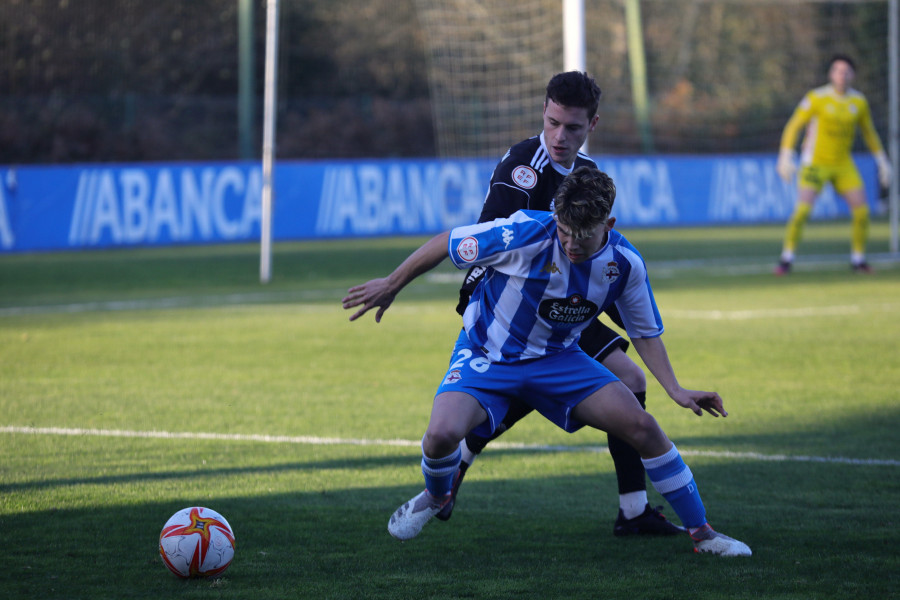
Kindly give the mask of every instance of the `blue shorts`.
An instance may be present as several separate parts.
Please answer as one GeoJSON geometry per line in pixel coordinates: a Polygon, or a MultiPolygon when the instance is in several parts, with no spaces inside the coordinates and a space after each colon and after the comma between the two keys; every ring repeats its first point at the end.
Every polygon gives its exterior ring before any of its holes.
{"type": "Polygon", "coordinates": [[[472,344],[463,329],[457,340],[448,370],[435,395],[447,392],[462,392],[473,396],[488,414],[488,420],[474,429],[472,433],[486,437],[490,436],[506,414],[511,402],[518,400],[529,405],[566,432],[574,432],[585,425],[570,416],[572,409],[593,393],[618,379],[603,365],[590,357],[576,345],[562,352],[544,357],[515,363],[491,363],[480,349],[472,344]]]}

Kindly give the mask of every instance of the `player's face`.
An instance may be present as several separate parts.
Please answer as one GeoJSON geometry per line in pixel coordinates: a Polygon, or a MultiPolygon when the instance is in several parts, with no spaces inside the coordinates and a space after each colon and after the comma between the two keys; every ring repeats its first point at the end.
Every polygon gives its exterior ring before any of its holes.
{"type": "Polygon", "coordinates": [[[594,128],[598,120],[596,115],[591,119],[586,108],[571,108],[562,106],[548,99],[544,105],[543,120],[543,130],[546,144],[553,161],[567,168],[571,168],[574,163],[577,153],[584,143],[588,135],[594,128]]]}
{"type": "Polygon", "coordinates": [[[855,74],[853,68],[846,62],[842,60],[836,60],[829,69],[829,79],[832,84],[839,92],[843,93],[851,86],[855,74]]]}
{"type": "Polygon", "coordinates": [[[609,217],[606,222],[597,226],[594,230],[591,236],[581,238],[575,236],[569,228],[561,224],[557,223],[557,234],[564,251],[571,262],[577,264],[587,260],[603,247],[606,242],[607,234],[613,227],[615,223],[615,217],[609,217]]]}

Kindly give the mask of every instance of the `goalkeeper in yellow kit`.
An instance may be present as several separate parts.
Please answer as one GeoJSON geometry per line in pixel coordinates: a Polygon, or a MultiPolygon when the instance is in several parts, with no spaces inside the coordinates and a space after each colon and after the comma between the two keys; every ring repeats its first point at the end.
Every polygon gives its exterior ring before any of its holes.
{"type": "Polygon", "coordinates": [[[786,181],[791,181],[797,170],[797,154],[794,149],[801,130],[805,127],[798,179],[798,196],[796,208],[787,225],[781,257],[775,272],[779,276],[789,273],[802,230],[812,211],[816,198],[826,183],[830,182],[836,191],[847,203],[851,212],[851,266],[854,271],[871,272],[864,256],[869,224],[869,211],[862,179],[852,158],[851,153],[858,126],[868,148],[873,154],[877,163],[879,183],[886,188],[891,184],[892,168],[873,124],[868,103],[862,93],[850,87],[855,74],[855,65],[847,55],[835,55],[829,63],[828,72],[829,84],[809,91],[795,110],[783,131],[776,171],[786,181]]]}

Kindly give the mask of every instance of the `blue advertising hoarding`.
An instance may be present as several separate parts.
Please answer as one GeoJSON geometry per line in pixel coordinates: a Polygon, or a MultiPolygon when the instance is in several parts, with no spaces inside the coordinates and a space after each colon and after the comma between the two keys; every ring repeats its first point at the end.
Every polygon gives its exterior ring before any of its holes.
{"type": "MultiPolygon", "coordinates": [[[[14,252],[252,241],[260,239],[262,170],[256,162],[228,163],[116,164],[59,166],[0,166],[0,252],[14,252]]],[[[273,239],[279,241],[350,237],[431,234],[478,219],[495,160],[464,159],[432,160],[280,161],[274,172],[273,239]]],[[[597,157],[598,165],[615,180],[618,191],[614,212],[622,228],[784,222],[794,208],[795,188],[777,178],[773,155],[733,155],[725,157],[671,156],[597,157]]],[[[826,219],[847,216],[847,208],[828,187],[817,203],[813,217],[826,219]]],[[[876,168],[869,154],[856,157],[872,207],[876,201],[876,168]]]]}

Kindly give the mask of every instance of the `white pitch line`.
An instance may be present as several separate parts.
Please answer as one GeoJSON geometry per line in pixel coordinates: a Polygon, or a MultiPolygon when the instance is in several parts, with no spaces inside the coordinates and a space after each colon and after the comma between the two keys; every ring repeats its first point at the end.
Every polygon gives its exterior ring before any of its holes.
{"type": "MultiPolygon", "coordinates": [[[[335,438],[311,436],[279,436],[256,434],[227,434],[207,432],[181,432],[114,430],[79,428],[0,426],[0,433],[39,435],[88,436],[134,438],[184,439],[238,441],[315,445],[339,445],[420,447],[421,440],[335,438]]],[[[678,448],[681,455],[747,460],[781,462],[806,462],[876,466],[900,466],[900,460],[884,459],[858,459],[842,457],[796,456],[779,454],[769,455],[751,452],[712,451],[678,448]]],[[[498,449],[526,450],[544,452],[575,452],[606,453],[609,449],[605,446],[542,445],[536,444],[493,442],[490,447],[498,449]]]]}
{"type": "Polygon", "coordinates": [[[17,306],[0,308],[0,317],[12,317],[28,315],[59,314],[73,314],[89,312],[111,312],[141,310],[159,310],[189,308],[203,308],[263,304],[277,302],[313,302],[324,301],[336,303],[345,290],[303,290],[295,291],[247,293],[185,297],[150,298],[114,301],[99,301],[53,305],[17,306]]]}
{"type": "MultiPolygon", "coordinates": [[[[333,301],[334,307],[342,292],[334,290],[317,290],[319,291],[236,294],[217,296],[181,297],[119,301],[91,302],[57,305],[12,307],[0,308],[0,318],[30,315],[57,314],[73,314],[89,312],[110,312],[140,310],[161,310],[181,308],[202,308],[244,306],[283,302],[293,302],[297,311],[311,310],[305,302],[333,301]]],[[[690,310],[668,309],[663,311],[664,316],[683,319],[729,321],[781,318],[798,318],[857,315],[866,312],[900,312],[900,303],[884,303],[880,304],[784,308],[723,311],[719,310],[690,310]]]]}
{"type": "MultiPolygon", "coordinates": [[[[0,308],[0,318],[33,315],[144,310],[158,310],[294,302],[327,302],[334,303],[346,293],[344,289],[320,289],[316,290],[292,290],[178,297],[142,298],[127,300],[91,301],[51,305],[9,306],[0,308]]],[[[730,277],[771,271],[773,262],[745,262],[729,258],[714,259],[707,258],[664,261],[650,261],[649,267],[653,278],[674,278],[684,271],[702,269],[709,277],[730,277]]],[[[676,315],[688,318],[729,320],[759,318],[808,316],[801,307],[795,315],[784,311],[733,311],[729,313],[718,313],[714,311],[684,311],[676,315]]],[[[842,255],[812,255],[803,257],[796,266],[799,270],[830,269],[846,263],[846,257],[842,255]]],[[[424,276],[432,284],[460,285],[464,274],[455,272],[433,272],[424,276]]],[[[870,263],[894,266],[900,261],[900,254],[878,253],[866,256],[870,263]]],[[[812,309],[812,316],[846,314],[847,307],[825,307],[812,309]]]]}
{"type": "Polygon", "coordinates": [[[900,312],[900,303],[882,303],[884,304],[805,307],[775,309],[735,310],[731,311],[713,310],[683,310],[675,309],[662,311],[665,317],[703,320],[736,321],[758,319],[787,318],[795,319],[799,318],[833,316],[844,316],[875,312],[900,312]]]}

